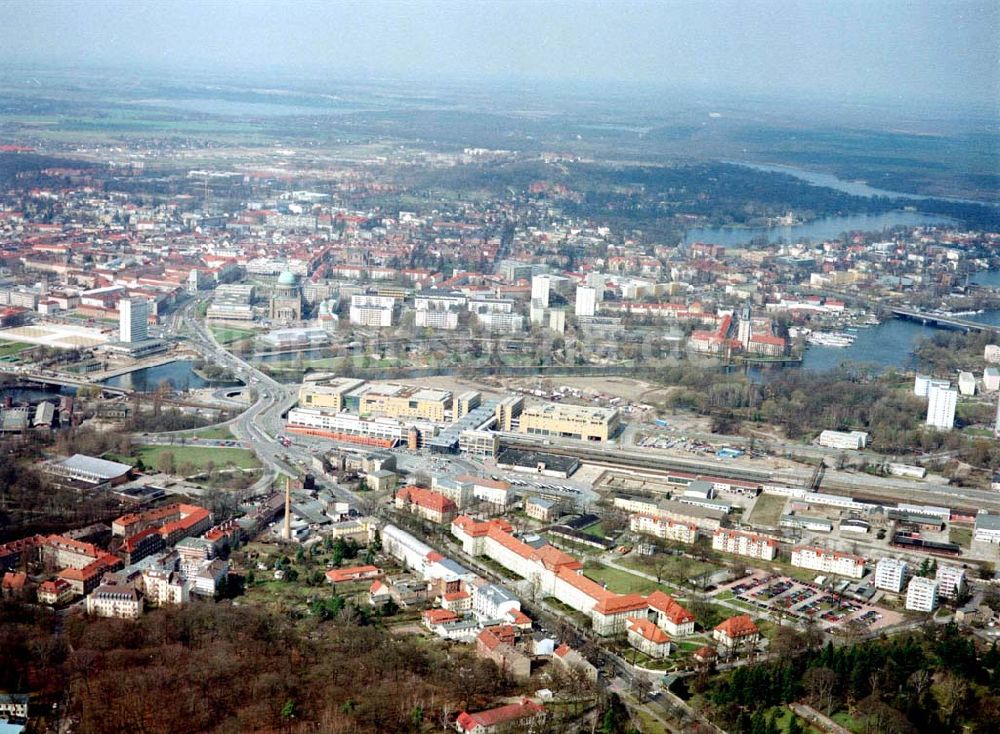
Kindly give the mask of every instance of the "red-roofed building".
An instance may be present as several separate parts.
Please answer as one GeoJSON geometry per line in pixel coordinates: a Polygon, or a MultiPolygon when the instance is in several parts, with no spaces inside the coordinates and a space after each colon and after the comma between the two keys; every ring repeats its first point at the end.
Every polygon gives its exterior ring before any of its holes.
{"type": "Polygon", "coordinates": [[[470,594],[463,590],[446,593],[441,597],[442,608],[457,614],[462,614],[472,609],[472,598],[470,594]]]}
{"type": "Polygon", "coordinates": [[[521,703],[511,704],[488,710],[474,713],[463,712],[456,718],[456,729],[467,734],[497,734],[516,724],[519,729],[531,731],[542,731],[544,716],[544,707],[524,698],[521,703]]]}
{"type": "Polygon", "coordinates": [[[435,491],[410,485],[398,491],[395,498],[395,506],[399,509],[406,510],[432,522],[443,524],[451,521],[457,511],[457,507],[454,501],[435,491]]]}
{"type": "Polygon", "coordinates": [[[588,680],[596,683],[598,676],[598,670],[581,654],[564,643],[555,649],[552,659],[554,664],[567,670],[577,669],[582,671],[588,680]]]}
{"type": "Polygon", "coordinates": [[[627,638],[630,645],[636,649],[654,659],[662,659],[670,654],[671,646],[670,637],[659,627],[648,619],[629,617],[628,621],[627,638]]]}
{"type": "Polygon", "coordinates": [[[67,581],[63,579],[56,579],[42,582],[38,589],[37,596],[39,603],[53,606],[60,605],[67,602],[73,598],[74,594],[72,585],[67,581]]]}
{"type": "Polygon", "coordinates": [[[0,596],[7,598],[19,597],[26,591],[28,580],[26,572],[9,572],[4,574],[0,583],[0,596]]]}
{"type": "Polygon", "coordinates": [[[430,630],[437,626],[448,623],[459,621],[459,617],[453,612],[443,609],[428,609],[423,612],[422,616],[422,620],[425,627],[430,630]]]}
{"type": "Polygon", "coordinates": [[[673,636],[686,636],[694,633],[695,619],[694,615],[669,595],[657,590],[647,596],[647,604],[649,608],[649,617],[657,626],[673,636]]]}
{"type": "Polygon", "coordinates": [[[131,565],[163,548],[163,538],[154,528],[147,528],[125,539],[120,549],[119,553],[127,565],[131,565]]]}
{"type": "Polygon", "coordinates": [[[529,678],[531,671],[531,661],[529,657],[515,648],[516,633],[513,627],[508,624],[483,629],[476,638],[476,650],[478,655],[491,659],[495,662],[502,672],[519,679],[529,678]]]}
{"type": "Polygon", "coordinates": [[[748,614],[731,617],[714,628],[713,639],[718,643],[720,648],[727,652],[752,649],[758,643],[760,636],[759,630],[748,614]]]}
{"type": "Polygon", "coordinates": [[[369,589],[369,604],[378,607],[390,600],[391,596],[389,588],[381,580],[376,580],[371,585],[369,589]]]}
{"type": "Polygon", "coordinates": [[[327,580],[331,583],[335,584],[344,582],[357,581],[372,579],[379,577],[382,573],[381,569],[372,565],[363,565],[353,567],[333,569],[327,571],[325,575],[327,580]]]}

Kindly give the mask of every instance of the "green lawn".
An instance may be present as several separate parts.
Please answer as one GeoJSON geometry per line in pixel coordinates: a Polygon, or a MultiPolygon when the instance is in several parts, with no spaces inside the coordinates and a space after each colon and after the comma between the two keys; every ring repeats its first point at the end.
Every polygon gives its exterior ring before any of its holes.
{"type": "Polygon", "coordinates": [[[765,494],[760,494],[756,500],[749,521],[753,525],[759,525],[771,527],[777,527],[779,523],[781,515],[788,499],[787,497],[779,495],[765,494]]]}
{"type": "Polygon", "coordinates": [[[0,358],[16,355],[25,350],[33,347],[37,345],[17,342],[5,342],[0,342],[0,358]]]}
{"type": "Polygon", "coordinates": [[[223,344],[227,344],[256,336],[257,332],[255,330],[234,328],[233,327],[211,326],[210,330],[218,341],[223,344]]]}
{"type": "Polygon", "coordinates": [[[219,440],[229,440],[235,438],[227,426],[218,426],[203,429],[189,433],[182,434],[182,437],[188,440],[196,437],[200,439],[219,440]]]}
{"type": "Polygon", "coordinates": [[[620,564],[645,573],[655,575],[657,566],[661,569],[661,578],[670,582],[682,584],[707,572],[709,573],[719,570],[720,566],[684,556],[660,555],[649,557],[631,554],[619,562],[620,564]]]}
{"type": "Polygon", "coordinates": [[[602,539],[606,537],[603,527],[600,521],[598,521],[582,529],[583,532],[594,537],[602,539]]]}
{"type": "Polygon", "coordinates": [[[242,469],[255,469],[261,467],[260,463],[254,453],[247,449],[186,446],[178,446],[139,446],[136,450],[144,465],[153,468],[157,467],[160,457],[165,453],[173,453],[175,466],[190,464],[198,471],[205,470],[211,462],[215,468],[221,469],[231,466],[242,469]]]}
{"type": "Polygon", "coordinates": [[[591,579],[600,583],[606,584],[607,588],[614,592],[624,594],[632,593],[645,594],[661,588],[655,581],[646,579],[631,573],[599,564],[587,564],[584,569],[584,575],[591,579]]]}
{"type": "Polygon", "coordinates": [[[973,532],[971,529],[963,527],[957,527],[953,525],[949,527],[949,541],[958,545],[964,548],[970,548],[973,537],[973,532]]]}

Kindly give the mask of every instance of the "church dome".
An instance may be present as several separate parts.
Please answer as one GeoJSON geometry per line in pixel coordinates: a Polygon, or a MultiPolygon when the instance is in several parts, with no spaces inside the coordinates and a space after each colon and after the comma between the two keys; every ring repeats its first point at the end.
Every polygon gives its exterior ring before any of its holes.
{"type": "Polygon", "coordinates": [[[283,271],[279,276],[277,282],[278,286],[293,286],[297,284],[297,277],[291,271],[283,271]]]}

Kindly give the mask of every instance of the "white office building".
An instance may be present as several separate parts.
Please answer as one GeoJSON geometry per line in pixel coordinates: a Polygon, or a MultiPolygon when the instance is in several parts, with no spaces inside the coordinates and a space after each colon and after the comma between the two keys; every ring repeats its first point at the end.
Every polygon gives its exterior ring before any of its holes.
{"type": "Polygon", "coordinates": [[[596,311],[597,293],[595,288],[590,286],[579,286],[576,291],[575,314],[577,316],[591,317],[595,315],[596,311]]]}
{"type": "Polygon", "coordinates": [[[928,390],[928,407],[926,424],[939,430],[951,430],[954,426],[954,420],[958,394],[956,390],[948,388],[943,388],[935,385],[928,390]]]}
{"type": "Polygon", "coordinates": [[[869,438],[869,433],[862,431],[852,431],[848,432],[829,430],[823,430],[820,435],[818,442],[820,446],[839,449],[843,449],[858,450],[866,448],[869,438]]]}
{"type": "Polygon", "coordinates": [[[905,606],[907,610],[930,613],[937,609],[938,599],[938,583],[932,579],[921,577],[915,577],[910,580],[907,590],[905,606]]]}
{"type": "Polygon", "coordinates": [[[909,567],[905,561],[894,558],[884,557],[877,562],[875,572],[875,588],[901,594],[906,585],[909,567]]]}
{"type": "Polygon", "coordinates": [[[980,510],[977,515],[974,528],[974,540],[987,543],[1000,544],[1000,515],[992,515],[985,510],[980,510]]]}
{"type": "Polygon", "coordinates": [[[130,343],[145,341],[148,337],[148,321],[149,309],[148,302],[141,298],[130,298],[119,301],[119,338],[121,342],[130,343]]]}
{"type": "Polygon", "coordinates": [[[947,599],[953,599],[962,593],[965,587],[965,569],[956,566],[944,565],[939,565],[935,576],[935,580],[938,584],[938,592],[940,597],[947,599]]]}

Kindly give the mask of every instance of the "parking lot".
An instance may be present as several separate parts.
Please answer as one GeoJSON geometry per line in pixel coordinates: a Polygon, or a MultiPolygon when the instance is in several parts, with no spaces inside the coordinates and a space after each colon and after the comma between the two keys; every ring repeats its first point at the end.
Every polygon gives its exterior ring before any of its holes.
{"type": "Polygon", "coordinates": [[[767,611],[781,610],[800,621],[811,619],[819,623],[824,629],[833,630],[853,619],[872,631],[902,622],[902,616],[897,613],[834,593],[825,588],[780,575],[758,572],[719,589],[716,594],[730,591],[735,598],[767,611]]]}

